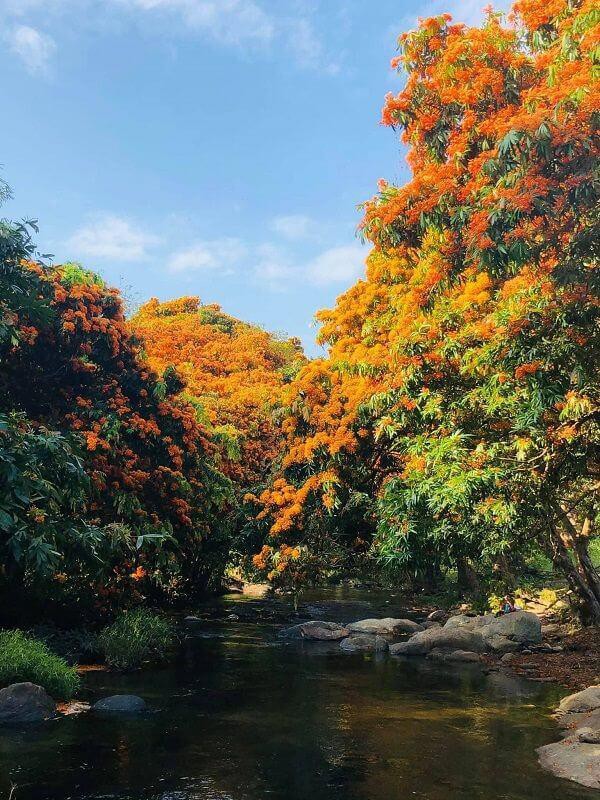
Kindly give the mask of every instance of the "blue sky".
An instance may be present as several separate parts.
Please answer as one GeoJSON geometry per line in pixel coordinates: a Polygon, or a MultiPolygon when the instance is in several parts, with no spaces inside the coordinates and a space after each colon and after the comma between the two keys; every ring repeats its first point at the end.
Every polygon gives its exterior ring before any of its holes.
{"type": "Polygon", "coordinates": [[[477,22],[486,0],[125,0],[0,0],[0,66],[4,113],[0,153],[1,172],[15,194],[1,211],[6,216],[39,218],[41,251],[54,253],[57,261],[76,260],[101,273],[109,282],[121,286],[134,302],[193,293],[244,319],[301,337],[310,355],[317,354],[313,312],[328,305],[362,273],[365,250],[356,237],[357,205],[374,193],[378,177],[402,183],[408,175],[395,133],[378,125],[384,93],[401,89],[401,78],[388,68],[398,34],[415,25],[417,17],[448,10],[460,21],[477,22]]]}

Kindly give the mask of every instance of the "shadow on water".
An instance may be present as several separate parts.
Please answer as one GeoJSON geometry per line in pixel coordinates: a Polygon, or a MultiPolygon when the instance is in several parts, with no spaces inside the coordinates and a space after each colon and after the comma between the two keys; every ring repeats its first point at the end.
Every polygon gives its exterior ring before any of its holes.
{"type": "MultiPolygon", "coordinates": [[[[486,676],[477,665],[445,666],[422,661],[343,654],[337,644],[284,643],[276,638],[278,627],[274,622],[197,622],[178,662],[167,668],[128,675],[95,672],[85,676],[89,700],[116,693],[139,693],[158,712],[142,718],[98,718],[92,715],[62,719],[33,730],[0,731],[0,798],[7,798],[11,783],[18,784],[15,800],[259,800],[393,800],[571,800],[598,797],[598,793],[555,779],[538,768],[534,748],[555,738],[555,728],[547,713],[560,694],[557,689],[494,673],[486,676]]],[[[384,595],[353,594],[333,597],[320,593],[308,602],[325,616],[345,620],[372,615],[395,615],[401,611],[384,595]]],[[[223,615],[252,606],[253,601],[232,597],[218,602],[223,615]]]]}

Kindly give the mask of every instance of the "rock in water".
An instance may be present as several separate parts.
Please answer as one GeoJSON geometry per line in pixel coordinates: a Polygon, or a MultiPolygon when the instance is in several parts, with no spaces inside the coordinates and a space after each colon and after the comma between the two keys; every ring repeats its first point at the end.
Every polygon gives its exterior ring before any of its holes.
{"type": "Polygon", "coordinates": [[[485,651],[485,644],[482,636],[478,631],[459,628],[432,627],[414,635],[407,641],[394,644],[390,646],[390,654],[395,655],[425,655],[434,649],[453,651],[459,650],[480,653],[485,651]]]}
{"type": "Polygon", "coordinates": [[[478,653],[487,652],[505,653],[518,650],[528,644],[538,644],[541,640],[541,625],[537,615],[524,611],[519,611],[497,618],[493,615],[470,617],[462,614],[450,618],[442,628],[430,627],[412,636],[408,641],[392,645],[389,651],[394,655],[425,655],[434,649],[453,651],[459,650],[478,653]]]}
{"type": "Polygon", "coordinates": [[[28,682],[11,684],[0,691],[0,724],[11,725],[40,722],[52,718],[56,712],[56,705],[54,701],[41,686],[28,682]]]}
{"type": "Polygon", "coordinates": [[[600,685],[587,687],[586,689],[566,697],[561,701],[557,710],[557,715],[562,721],[566,714],[585,713],[595,711],[600,709],[600,685]]]}
{"type": "Polygon", "coordinates": [[[481,661],[481,657],[478,653],[462,650],[456,650],[449,653],[446,658],[446,661],[450,662],[465,663],[478,663],[481,661]]]}
{"type": "Polygon", "coordinates": [[[567,779],[595,789],[600,789],[600,685],[596,685],[562,699],[557,711],[560,725],[568,731],[563,740],[538,748],[539,761],[543,767],[559,777],[567,779]]]}
{"type": "Polygon", "coordinates": [[[382,619],[364,619],[347,625],[348,629],[354,632],[377,635],[397,635],[407,633],[414,633],[424,630],[422,626],[412,620],[406,619],[384,618],[382,619]]]}
{"type": "Polygon", "coordinates": [[[355,634],[341,640],[340,645],[341,649],[347,652],[382,652],[388,649],[388,641],[382,637],[377,635],[361,634],[355,634]]]}
{"type": "Polygon", "coordinates": [[[584,732],[579,734],[578,738],[580,742],[590,744],[600,745],[600,729],[596,730],[593,730],[589,732],[584,732]]]}
{"type": "Polygon", "coordinates": [[[299,639],[321,641],[333,641],[340,640],[348,636],[350,632],[348,628],[338,623],[325,621],[309,621],[285,629],[279,632],[279,637],[283,638],[299,640],[299,639]]]}
{"type": "Polygon", "coordinates": [[[145,701],[140,697],[133,695],[116,695],[101,699],[93,705],[91,710],[98,713],[115,714],[139,714],[144,713],[148,710],[145,701]]]}

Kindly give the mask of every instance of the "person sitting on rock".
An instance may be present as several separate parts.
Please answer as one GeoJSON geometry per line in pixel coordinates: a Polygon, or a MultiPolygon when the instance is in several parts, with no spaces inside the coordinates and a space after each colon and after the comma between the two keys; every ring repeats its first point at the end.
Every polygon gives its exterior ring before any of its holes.
{"type": "Polygon", "coordinates": [[[514,598],[509,595],[505,595],[502,602],[501,609],[501,614],[503,615],[511,613],[516,611],[517,607],[514,602],[514,598]]]}

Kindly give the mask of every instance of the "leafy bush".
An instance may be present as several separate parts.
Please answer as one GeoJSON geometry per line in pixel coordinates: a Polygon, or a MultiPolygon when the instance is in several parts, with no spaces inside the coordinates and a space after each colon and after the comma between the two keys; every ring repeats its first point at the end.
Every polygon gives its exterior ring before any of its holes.
{"type": "Polygon", "coordinates": [[[170,621],[145,609],[141,608],[132,611],[124,612],[113,623],[102,630],[99,635],[99,646],[107,662],[112,666],[119,669],[135,669],[148,660],[163,660],[176,641],[174,627],[170,621]]]}
{"type": "Polygon", "coordinates": [[[0,685],[5,686],[12,683],[29,681],[42,686],[50,694],[57,699],[70,699],[79,688],[80,680],[76,670],[68,665],[62,658],[54,654],[44,643],[29,637],[19,630],[0,630],[0,685]]]}

